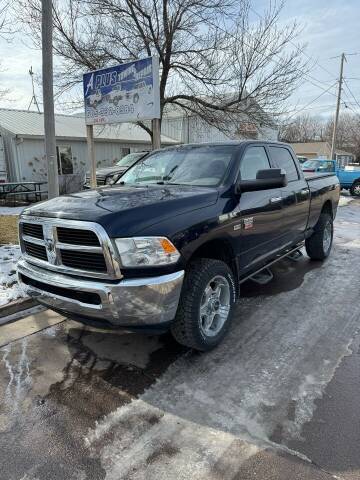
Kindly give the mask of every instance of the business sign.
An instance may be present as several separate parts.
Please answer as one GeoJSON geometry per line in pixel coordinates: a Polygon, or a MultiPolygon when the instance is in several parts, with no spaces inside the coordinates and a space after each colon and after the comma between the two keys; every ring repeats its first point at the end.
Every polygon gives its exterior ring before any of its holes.
{"type": "Polygon", "coordinates": [[[86,73],[83,77],[83,83],[85,107],[85,119],[87,125],[102,124],[109,124],[125,122],[134,122],[142,120],[148,120],[160,117],[159,67],[158,57],[149,57],[104,69],[86,73]]]}

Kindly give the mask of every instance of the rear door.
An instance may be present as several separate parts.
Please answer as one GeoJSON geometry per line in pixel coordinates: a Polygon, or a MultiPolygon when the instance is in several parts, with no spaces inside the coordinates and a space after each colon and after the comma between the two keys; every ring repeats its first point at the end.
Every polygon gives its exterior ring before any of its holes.
{"type": "MultiPolygon", "coordinates": [[[[240,205],[240,212],[241,224],[234,227],[242,226],[238,229],[240,245],[240,265],[243,270],[250,269],[256,264],[281,248],[282,197],[280,188],[275,188],[261,191],[245,192],[241,194],[240,205]]],[[[250,145],[245,151],[240,162],[240,178],[243,180],[254,180],[258,170],[270,168],[270,163],[265,147],[260,145],[250,145]]]]}
{"type": "Polygon", "coordinates": [[[288,181],[288,186],[281,189],[283,212],[281,229],[285,243],[293,244],[302,240],[307,226],[310,204],[310,191],[306,181],[291,150],[284,145],[274,146],[268,146],[268,150],[271,162],[274,167],[283,169],[286,173],[288,181]]]}

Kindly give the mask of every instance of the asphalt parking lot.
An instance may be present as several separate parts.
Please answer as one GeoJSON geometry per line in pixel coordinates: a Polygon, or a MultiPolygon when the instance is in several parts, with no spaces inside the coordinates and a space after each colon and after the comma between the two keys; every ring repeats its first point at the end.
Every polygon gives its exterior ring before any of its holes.
{"type": "Polygon", "coordinates": [[[284,260],[275,267],[273,281],[263,287],[248,281],[244,286],[231,332],[220,347],[207,354],[195,353],[179,346],[167,335],[160,337],[94,330],[64,318],[48,310],[33,313],[15,322],[0,326],[0,480],[176,480],[180,479],[233,480],[360,479],[360,312],[359,293],[360,249],[360,200],[355,200],[339,209],[336,225],[335,242],[331,257],[324,263],[310,262],[305,255],[299,262],[284,260]]]}

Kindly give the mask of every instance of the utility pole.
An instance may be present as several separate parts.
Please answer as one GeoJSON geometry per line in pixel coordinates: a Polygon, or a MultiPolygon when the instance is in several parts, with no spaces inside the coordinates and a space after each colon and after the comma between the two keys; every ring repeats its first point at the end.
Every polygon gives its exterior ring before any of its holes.
{"type": "Polygon", "coordinates": [[[59,196],[58,170],[56,152],[55,126],[54,107],[53,82],[53,50],[52,39],[53,33],[52,10],[52,0],[42,0],[42,73],[43,95],[44,119],[45,143],[45,152],[48,174],[48,199],[59,196]]]}
{"type": "Polygon", "coordinates": [[[341,58],[340,69],[340,73],[338,89],[337,102],[336,109],[333,132],[331,150],[331,159],[334,160],[336,159],[335,151],[336,145],[336,139],[338,123],[340,107],[343,78],[343,71],[344,61],[346,60],[345,53],[342,53],[341,58]]]}

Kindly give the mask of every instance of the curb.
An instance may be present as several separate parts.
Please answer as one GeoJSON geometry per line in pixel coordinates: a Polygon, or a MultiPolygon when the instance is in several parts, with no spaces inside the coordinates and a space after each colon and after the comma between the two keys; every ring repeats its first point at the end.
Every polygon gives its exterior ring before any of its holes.
{"type": "Polygon", "coordinates": [[[30,298],[21,298],[0,307],[0,318],[8,316],[18,312],[21,311],[31,308],[39,304],[34,299],[30,298]]]}

